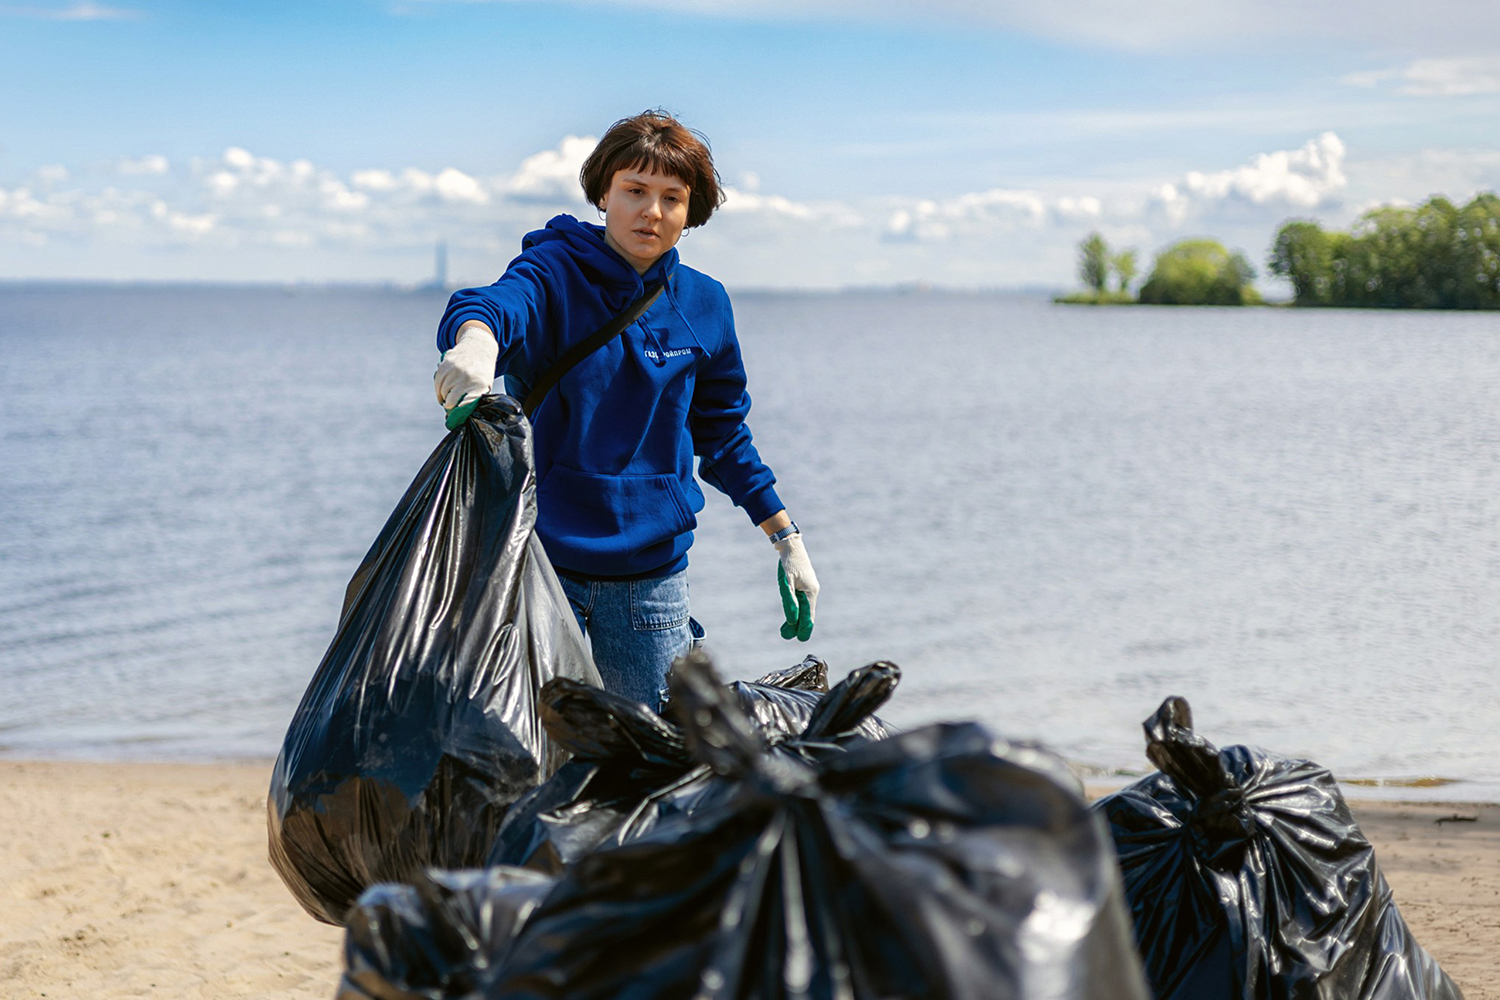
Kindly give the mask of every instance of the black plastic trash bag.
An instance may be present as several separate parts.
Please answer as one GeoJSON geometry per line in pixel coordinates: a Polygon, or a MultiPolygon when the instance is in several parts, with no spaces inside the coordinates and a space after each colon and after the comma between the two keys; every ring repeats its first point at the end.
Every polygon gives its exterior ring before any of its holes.
{"type": "Polygon", "coordinates": [[[518,931],[552,885],[552,880],[538,873],[518,869],[492,868],[484,870],[428,871],[411,884],[379,884],[365,891],[345,916],[344,971],[335,1000],[454,1000],[478,996],[503,960],[518,931]]]}
{"type": "MultiPolygon", "coordinates": [[[[524,927],[488,996],[512,998],[711,998],[741,1000],[891,998],[969,1000],[1146,1000],[1108,835],[1062,762],[1043,749],[1005,743],[977,723],[935,725],[847,749],[770,745],[715,678],[701,654],[692,654],[670,677],[688,748],[733,790],[721,801],[620,847],[591,854],[567,870],[524,927]]],[[[826,710],[847,715],[873,708],[884,695],[877,686],[862,705],[856,696],[826,710]]]]}
{"type": "Polygon", "coordinates": [[[379,882],[408,881],[427,867],[470,868],[482,865],[509,805],[551,775],[564,757],[548,740],[534,707],[542,685],[555,676],[600,683],[571,609],[532,529],[535,521],[535,487],[529,426],[510,397],[486,395],[467,423],[447,435],[425,463],[350,581],[338,630],[294,716],[274,771],[268,804],[270,860],[311,915],[336,924],[365,887],[379,882]]]}
{"type": "MultiPolygon", "coordinates": [[[[730,681],[727,686],[736,697],[742,710],[760,727],[770,732],[797,734],[805,729],[813,712],[829,689],[826,663],[816,656],[808,656],[800,663],[790,668],[772,672],[753,681],[730,681]]],[[[868,739],[884,738],[893,732],[891,727],[872,716],[864,720],[859,727],[859,735],[868,739]]],[[[674,718],[669,685],[669,694],[660,713],[667,718],[674,718]]]]}
{"type": "Polygon", "coordinates": [[[738,691],[741,685],[754,686],[769,686],[782,689],[799,690],[814,692],[825,692],[829,689],[827,665],[819,656],[809,654],[800,662],[788,668],[773,671],[752,682],[731,681],[728,685],[738,691]]]}
{"type": "MultiPolygon", "coordinates": [[[[600,689],[558,678],[543,687],[538,712],[552,740],[573,755],[547,782],[515,803],[500,830],[488,864],[522,866],[553,874],[602,846],[614,846],[639,836],[666,818],[698,809],[712,788],[710,770],[688,752],[680,728],[639,703],[600,689]]],[[[774,740],[847,743],[886,737],[888,728],[868,711],[873,705],[872,687],[884,689],[883,701],[899,681],[899,668],[882,662],[855,671],[830,694],[824,661],[810,656],[799,665],[749,682],[732,682],[727,689],[756,726],[774,740]],[[846,708],[852,698],[859,703],[852,711],[846,708]]]]}
{"type": "Polygon", "coordinates": [[[1460,1000],[1461,992],[1414,940],[1399,913],[1369,844],[1357,827],[1330,771],[1310,761],[1281,757],[1256,747],[1234,746],[1218,749],[1193,732],[1188,702],[1173,696],[1145,723],[1148,757],[1161,770],[1095,803],[1111,826],[1148,978],[1159,1000],[1460,1000]]]}

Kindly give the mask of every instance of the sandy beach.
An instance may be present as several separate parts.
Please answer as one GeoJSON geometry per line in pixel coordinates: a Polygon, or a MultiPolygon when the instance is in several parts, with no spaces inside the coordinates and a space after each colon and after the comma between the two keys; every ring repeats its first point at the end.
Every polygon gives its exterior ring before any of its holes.
{"type": "MultiPolygon", "coordinates": [[[[38,763],[0,761],[0,870],[4,873],[0,928],[0,992],[7,998],[88,998],[94,1000],[147,996],[198,998],[328,998],[340,970],[341,931],[308,918],[290,896],[266,860],[264,801],[271,765],[169,765],[38,763]]],[[[1494,973],[1500,951],[1500,805],[1357,803],[1356,814],[1373,842],[1401,909],[1419,940],[1474,1000],[1500,1000],[1494,973]],[[1473,817],[1473,821],[1440,821],[1452,816],[1473,817]]]]}

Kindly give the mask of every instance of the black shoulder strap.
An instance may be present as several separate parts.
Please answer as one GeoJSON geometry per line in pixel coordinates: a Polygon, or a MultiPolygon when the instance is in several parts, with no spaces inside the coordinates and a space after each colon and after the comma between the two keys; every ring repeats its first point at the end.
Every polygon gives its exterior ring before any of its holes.
{"type": "Polygon", "coordinates": [[[523,403],[523,410],[529,419],[539,407],[552,387],[581,361],[613,339],[644,314],[662,293],[664,287],[663,283],[646,289],[644,293],[592,335],[577,344],[564,355],[553,367],[543,374],[534,387],[530,389],[523,403]]]}

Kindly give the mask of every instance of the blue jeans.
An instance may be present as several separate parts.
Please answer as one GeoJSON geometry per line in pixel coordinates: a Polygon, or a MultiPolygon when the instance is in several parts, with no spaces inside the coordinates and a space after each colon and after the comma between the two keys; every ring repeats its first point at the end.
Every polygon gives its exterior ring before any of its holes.
{"type": "Polygon", "coordinates": [[[596,580],[559,574],[562,585],[580,626],[588,636],[604,688],[658,710],[666,675],[672,661],[703,641],[703,629],[689,616],[687,574],[685,570],[664,577],[624,581],[596,580]]]}

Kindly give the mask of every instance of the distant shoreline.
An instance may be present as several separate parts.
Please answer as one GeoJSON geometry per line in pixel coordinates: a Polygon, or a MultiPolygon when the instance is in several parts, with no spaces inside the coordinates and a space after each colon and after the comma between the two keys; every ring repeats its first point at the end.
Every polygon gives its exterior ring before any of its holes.
{"type": "MultiPolygon", "coordinates": [[[[154,279],[32,279],[0,278],[0,292],[20,290],[199,291],[216,290],[319,291],[326,290],[448,294],[462,288],[488,284],[484,279],[468,284],[447,284],[440,286],[427,282],[307,280],[297,281],[278,281],[211,279],[160,280],[154,279]]],[[[869,294],[916,296],[931,294],[1050,298],[1061,294],[1056,286],[1021,285],[1017,286],[943,286],[919,281],[893,284],[810,287],[743,286],[729,288],[731,295],[831,296],[869,294]]]]}
{"type": "MultiPolygon", "coordinates": [[[[733,297],[833,298],[843,296],[955,296],[1023,298],[1045,300],[1055,305],[1108,306],[1151,306],[1163,308],[1269,308],[1303,311],[1337,311],[1474,314],[1495,312],[1489,309],[1427,308],[1375,305],[1296,305],[1288,297],[1238,305],[1183,306],[1141,303],[1130,293],[1107,293],[1103,298],[1088,292],[1060,292],[1057,288],[1041,286],[936,286],[923,283],[808,288],[792,287],[745,287],[728,289],[733,297]]],[[[407,295],[446,295],[472,285],[447,285],[440,287],[427,283],[360,281],[273,281],[208,279],[198,280],[28,279],[0,278],[0,294],[57,291],[88,293],[97,292],[278,292],[287,294],[346,293],[373,293],[407,295]]]]}

